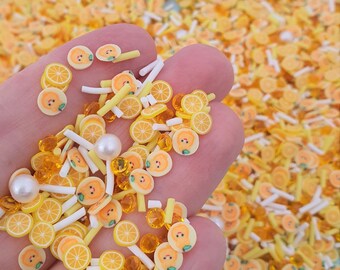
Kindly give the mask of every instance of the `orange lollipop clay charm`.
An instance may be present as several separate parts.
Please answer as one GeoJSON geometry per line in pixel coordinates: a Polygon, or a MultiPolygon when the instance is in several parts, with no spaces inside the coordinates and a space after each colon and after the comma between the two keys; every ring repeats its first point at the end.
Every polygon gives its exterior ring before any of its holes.
{"type": "Polygon", "coordinates": [[[105,192],[105,187],[104,183],[100,178],[96,177],[90,177],[86,178],[78,185],[76,193],[79,202],[84,205],[90,205],[94,204],[101,199],[105,192]]]}
{"type": "Polygon", "coordinates": [[[39,108],[43,113],[47,115],[52,116],[56,115],[62,112],[65,108],[67,103],[67,99],[65,93],[60,90],[59,89],[54,87],[49,87],[51,88],[47,88],[40,92],[37,102],[39,108]]]}
{"type": "Polygon", "coordinates": [[[28,245],[30,246],[27,246],[21,251],[19,255],[18,260],[19,265],[22,270],[37,270],[41,269],[46,259],[46,255],[44,249],[34,247],[33,245],[28,245]]]}
{"type": "Polygon", "coordinates": [[[194,246],[196,242],[197,238],[196,232],[194,228],[189,224],[184,222],[178,222],[171,226],[171,227],[169,231],[168,232],[168,241],[172,248],[177,251],[180,252],[187,252],[191,250],[194,246]]]}
{"type": "Polygon", "coordinates": [[[69,161],[72,168],[81,173],[88,171],[89,167],[80,153],[77,148],[73,148],[69,150],[67,154],[68,161],[69,161]]]}
{"type": "Polygon", "coordinates": [[[168,242],[165,242],[160,245],[157,248],[154,255],[155,264],[159,270],[178,270],[181,266],[183,262],[183,254],[173,249],[168,242]]]}
{"type": "Polygon", "coordinates": [[[77,70],[82,70],[87,68],[92,65],[93,61],[93,54],[90,49],[84,46],[74,46],[69,52],[67,56],[67,60],[70,66],[77,70]]]}
{"type": "Polygon", "coordinates": [[[129,177],[130,186],[138,193],[145,195],[150,193],[153,190],[154,186],[154,181],[152,176],[146,171],[142,169],[134,169],[136,170],[132,171],[129,177]]]}
{"type": "Polygon", "coordinates": [[[183,155],[190,155],[194,154],[197,150],[199,146],[199,138],[196,132],[188,128],[181,128],[175,132],[172,139],[173,143],[173,148],[178,154],[183,155]]]}
{"type": "Polygon", "coordinates": [[[111,62],[117,58],[121,55],[121,51],[120,47],[114,44],[105,44],[97,49],[96,54],[96,58],[97,56],[98,60],[106,62],[111,62]]]}
{"type": "Polygon", "coordinates": [[[113,199],[103,208],[97,213],[97,217],[100,222],[102,223],[105,228],[111,228],[117,224],[120,220],[122,215],[122,208],[119,202],[118,201],[113,199]]]}
{"type": "Polygon", "coordinates": [[[172,160],[170,155],[166,152],[162,150],[158,150],[160,151],[155,151],[150,154],[147,158],[145,163],[146,165],[146,169],[152,176],[159,177],[167,174],[172,168],[172,160]]]}
{"type": "Polygon", "coordinates": [[[128,84],[131,88],[129,93],[132,94],[133,94],[136,92],[138,83],[132,71],[127,70],[120,73],[113,77],[111,87],[114,93],[117,94],[120,90],[125,84],[128,84]]]}

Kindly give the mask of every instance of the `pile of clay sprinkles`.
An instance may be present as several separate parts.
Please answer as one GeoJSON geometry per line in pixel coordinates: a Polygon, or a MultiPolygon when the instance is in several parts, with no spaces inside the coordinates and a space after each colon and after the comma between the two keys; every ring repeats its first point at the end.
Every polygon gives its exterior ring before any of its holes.
{"type": "MultiPolygon", "coordinates": [[[[339,244],[340,240],[339,223],[339,106],[340,100],[339,79],[339,8],[336,0],[257,1],[251,0],[214,0],[198,1],[192,0],[166,1],[161,0],[128,2],[116,0],[112,1],[33,1],[29,2],[4,0],[0,4],[0,60],[0,81],[4,81],[11,75],[29,65],[54,48],[80,35],[110,24],[124,22],[136,24],[144,28],[154,37],[159,55],[165,60],[185,46],[196,43],[201,43],[216,47],[223,52],[234,65],[235,83],[232,90],[224,100],[242,119],[246,135],[245,145],[241,154],[203,208],[201,214],[210,218],[223,229],[228,245],[225,269],[238,269],[239,265],[250,266],[254,269],[333,269],[339,266],[339,244]]],[[[69,172],[75,183],[78,174],[71,168],[69,172]]],[[[36,177],[43,177],[42,172],[36,172],[36,177]]],[[[102,129],[98,123],[97,130],[102,129]]]]}

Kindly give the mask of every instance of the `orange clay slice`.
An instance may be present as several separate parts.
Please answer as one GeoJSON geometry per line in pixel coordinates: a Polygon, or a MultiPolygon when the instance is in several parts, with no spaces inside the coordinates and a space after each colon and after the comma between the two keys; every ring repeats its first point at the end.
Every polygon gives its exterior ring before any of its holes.
{"type": "Polygon", "coordinates": [[[39,220],[44,222],[53,224],[57,222],[60,218],[62,214],[62,207],[61,203],[57,200],[53,198],[46,198],[41,205],[35,213],[36,216],[39,220]]]}
{"type": "Polygon", "coordinates": [[[172,161],[171,157],[166,151],[160,150],[159,151],[155,151],[150,154],[147,158],[145,163],[146,165],[146,170],[153,176],[158,177],[163,176],[170,172],[172,168],[172,161]]]}
{"type": "Polygon", "coordinates": [[[200,98],[196,95],[192,94],[188,94],[184,96],[181,101],[181,106],[184,112],[188,114],[192,114],[200,111],[204,108],[204,104],[200,98]]]}
{"type": "Polygon", "coordinates": [[[104,127],[105,129],[106,124],[104,118],[98,115],[91,114],[83,118],[79,125],[79,129],[80,131],[83,130],[86,125],[91,124],[98,124],[104,127]]]}
{"type": "Polygon", "coordinates": [[[134,223],[130,221],[124,220],[125,221],[121,221],[114,227],[113,234],[113,238],[117,245],[126,247],[135,245],[139,239],[140,235],[138,228],[134,223]]]}
{"type": "Polygon", "coordinates": [[[55,232],[53,227],[52,224],[44,222],[39,222],[34,225],[29,235],[29,239],[34,246],[41,248],[45,248],[49,247],[52,243],[55,237],[55,232]]]}
{"type": "Polygon", "coordinates": [[[156,131],[152,129],[152,122],[147,120],[135,120],[130,127],[130,135],[132,139],[136,142],[140,144],[144,144],[151,141],[154,137],[156,135],[156,131]]]}
{"type": "MultiPolygon", "coordinates": [[[[56,86],[53,85],[47,82],[46,79],[45,75],[43,74],[41,77],[40,84],[42,89],[53,87],[56,87],[56,86]]],[[[58,87],[57,88],[64,92],[66,92],[69,86],[69,84],[66,85],[61,87],[58,87]]]]}
{"type": "Polygon", "coordinates": [[[93,62],[93,54],[90,49],[84,46],[75,46],[69,51],[67,56],[67,60],[70,66],[77,70],[82,70],[87,68],[91,66],[93,62]]]}
{"type": "Polygon", "coordinates": [[[61,113],[66,107],[67,103],[67,98],[64,92],[62,91],[58,88],[54,87],[49,87],[51,88],[46,88],[38,94],[37,104],[42,113],[43,113],[49,116],[54,116],[61,113]]]}
{"type": "Polygon", "coordinates": [[[125,261],[125,257],[119,252],[115,250],[109,250],[104,252],[103,252],[99,259],[99,265],[101,270],[119,270],[123,269],[125,261]]]}
{"type": "MultiPolygon", "coordinates": [[[[144,163],[142,158],[140,154],[136,152],[132,151],[128,151],[124,153],[120,156],[128,160],[131,170],[137,169],[141,169],[144,167],[144,163]]],[[[146,154],[146,156],[145,159],[147,156],[146,154]]]]}
{"type": "Polygon", "coordinates": [[[199,137],[196,132],[191,129],[187,128],[182,128],[175,131],[175,132],[172,139],[173,144],[173,148],[178,154],[183,155],[190,155],[194,154],[197,150],[199,146],[199,137]]]}
{"type": "Polygon", "coordinates": [[[121,51],[120,47],[115,44],[105,44],[97,49],[96,54],[97,59],[101,61],[107,62],[111,62],[113,61],[121,55],[121,51]]]}
{"type": "Polygon", "coordinates": [[[21,208],[22,212],[27,213],[31,213],[36,211],[42,204],[44,200],[44,197],[39,193],[37,197],[35,199],[28,203],[22,204],[21,208]]]}
{"type": "Polygon", "coordinates": [[[135,145],[137,146],[133,146],[128,149],[128,152],[135,152],[140,155],[141,159],[142,157],[142,159],[144,163],[146,159],[149,154],[149,151],[147,147],[143,145],[135,145]]]}
{"type": "Polygon", "coordinates": [[[36,270],[41,269],[46,260],[46,255],[44,250],[40,248],[37,248],[32,245],[30,245],[23,248],[18,257],[18,261],[19,265],[22,270],[36,270]]]}
{"type": "Polygon", "coordinates": [[[211,130],[212,126],[212,119],[210,115],[208,113],[204,112],[197,112],[192,115],[190,122],[191,127],[197,134],[202,135],[206,134],[211,130]]]}
{"type": "Polygon", "coordinates": [[[58,246],[62,239],[66,237],[67,236],[69,236],[69,234],[65,233],[58,233],[53,241],[53,242],[50,246],[50,250],[53,256],[58,259],[61,260],[61,259],[58,254],[57,252],[58,246]]]}
{"type": "Polygon", "coordinates": [[[61,88],[70,83],[72,79],[72,74],[70,70],[65,66],[59,63],[53,63],[46,66],[43,76],[45,77],[47,83],[48,83],[53,86],[61,88]]]}
{"type": "Polygon", "coordinates": [[[154,187],[154,182],[153,178],[148,172],[143,169],[136,169],[131,172],[131,173],[129,177],[129,181],[130,185],[137,193],[145,195],[151,193],[154,187]]]}
{"type": "Polygon", "coordinates": [[[114,93],[117,94],[118,92],[126,83],[130,85],[131,88],[130,91],[131,94],[134,94],[137,89],[137,81],[135,78],[134,74],[130,71],[127,70],[120,73],[113,77],[111,87],[114,93]]]}
{"type": "Polygon", "coordinates": [[[328,208],[327,207],[324,214],[324,218],[327,223],[336,228],[340,228],[340,211],[338,207],[336,206],[332,206],[328,208]]]}
{"type": "MultiPolygon", "coordinates": [[[[58,173],[53,175],[52,176],[49,180],[49,184],[52,185],[63,186],[67,187],[71,187],[75,186],[73,182],[70,178],[69,175],[66,177],[61,177],[58,173]]],[[[59,200],[64,201],[70,198],[72,195],[67,194],[51,193],[51,197],[52,197],[59,200]]]]}
{"type": "Polygon", "coordinates": [[[331,172],[329,177],[329,181],[332,186],[336,188],[340,188],[340,170],[336,170],[331,172]]]}
{"type": "Polygon", "coordinates": [[[208,95],[202,90],[195,90],[191,93],[199,97],[202,101],[204,106],[207,106],[211,100],[215,99],[215,94],[212,93],[208,95]]]}
{"type": "Polygon", "coordinates": [[[178,252],[184,252],[184,253],[189,251],[193,248],[196,243],[197,239],[196,231],[195,230],[190,224],[183,222],[178,222],[174,224],[173,224],[169,230],[167,236],[168,241],[171,247],[178,252]]]}
{"type": "Polygon", "coordinates": [[[88,213],[91,215],[95,215],[109,203],[112,199],[110,195],[109,194],[105,194],[99,201],[94,204],[88,209],[88,213]]]}
{"type": "Polygon", "coordinates": [[[162,270],[174,269],[178,269],[182,266],[183,260],[183,254],[180,252],[178,252],[172,248],[168,242],[164,242],[157,247],[154,254],[154,259],[157,269],[162,270]]]}
{"type": "Polygon", "coordinates": [[[162,80],[158,80],[153,82],[152,87],[150,91],[150,94],[156,99],[158,103],[166,103],[170,101],[173,95],[173,91],[172,88],[169,83],[166,82],[162,80]]]}
{"type": "Polygon", "coordinates": [[[60,231],[60,233],[64,233],[70,235],[77,236],[81,238],[83,238],[84,237],[86,233],[83,232],[83,230],[76,226],[75,227],[72,223],[72,225],[70,225],[60,231]]]}
{"type": "Polygon", "coordinates": [[[18,212],[11,215],[7,218],[6,226],[6,230],[8,234],[12,236],[17,238],[22,237],[28,234],[31,230],[33,226],[33,219],[31,215],[22,212],[18,212]]]}
{"type": "Polygon", "coordinates": [[[105,128],[102,126],[98,124],[94,123],[86,125],[81,131],[79,135],[88,141],[94,144],[101,136],[105,134],[105,128]]]}
{"type": "Polygon", "coordinates": [[[82,244],[75,244],[67,250],[64,256],[63,261],[64,265],[67,269],[78,270],[86,269],[87,267],[90,263],[92,257],[90,249],[86,246],[82,244]]]}
{"type": "Polygon", "coordinates": [[[59,258],[63,259],[66,252],[69,248],[76,244],[85,244],[84,240],[81,238],[77,236],[73,235],[66,235],[59,243],[57,249],[57,253],[59,257],[59,258]]]}
{"type": "Polygon", "coordinates": [[[150,119],[153,118],[158,115],[167,110],[167,106],[164,104],[157,103],[149,107],[142,110],[141,112],[141,116],[146,119],[150,119]]]}
{"type": "Polygon", "coordinates": [[[125,119],[132,119],[138,116],[140,113],[142,109],[142,105],[140,101],[137,97],[133,95],[129,95],[121,100],[118,104],[117,106],[123,113],[122,118],[125,119]]]}

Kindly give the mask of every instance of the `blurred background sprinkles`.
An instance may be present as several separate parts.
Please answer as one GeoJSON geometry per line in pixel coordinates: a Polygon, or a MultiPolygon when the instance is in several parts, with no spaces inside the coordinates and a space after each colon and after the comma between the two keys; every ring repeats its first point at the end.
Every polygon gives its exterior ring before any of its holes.
{"type": "Polygon", "coordinates": [[[56,47],[76,37],[109,24],[124,22],[136,24],[144,28],[154,37],[159,55],[166,59],[188,44],[201,43],[213,46],[224,52],[233,65],[235,74],[235,82],[230,94],[222,101],[232,108],[243,121],[246,139],[242,152],[204,206],[200,214],[211,218],[224,232],[228,246],[225,269],[241,269],[241,265],[255,269],[339,269],[340,229],[340,181],[339,142],[340,68],[339,61],[340,39],[340,25],[339,0],[285,0],[271,1],[215,0],[205,1],[183,0],[173,1],[151,0],[113,0],[109,1],[69,0],[2,0],[0,4],[0,82],[4,81],[56,47]]]}

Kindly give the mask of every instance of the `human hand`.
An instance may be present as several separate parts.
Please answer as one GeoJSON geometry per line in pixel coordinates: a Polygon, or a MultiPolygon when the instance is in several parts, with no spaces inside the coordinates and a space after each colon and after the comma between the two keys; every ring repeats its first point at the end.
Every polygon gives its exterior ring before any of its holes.
{"type": "MultiPolygon", "coordinates": [[[[150,36],[143,29],[130,25],[120,24],[107,27],[90,33],[74,40],[58,48],[10,79],[0,86],[0,147],[1,151],[0,160],[2,185],[0,191],[1,196],[8,194],[8,181],[10,176],[17,168],[28,167],[30,159],[37,151],[37,141],[50,134],[55,134],[68,124],[74,123],[77,114],[81,113],[83,104],[96,100],[97,96],[80,93],[81,85],[96,86],[100,80],[111,78],[123,70],[132,70],[136,76],[140,69],[156,59],[156,47],[150,36]],[[85,45],[95,52],[98,47],[107,43],[119,44],[123,52],[139,49],[141,56],[135,59],[113,64],[95,61],[91,67],[82,71],[72,69],[73,79],[66,94],[68,99],[67,107],[61,114],[51,117],[42,114],[36,103],[37,97],[41,90],[40,78],[46,65],[55,62],[67,65],[67,52],[76,45],[85,45]]],[[[202,45],[192,45],[183,49],[165,62],[165,66],[157,78],[167,81],[173,88],[175,93],[188,93],[198,88],[216,94],[216,101],[210,102],[213,127],[210,133],[201,137],[199,150],[194,155],[186,157],[172,153],[173,165],[172,171],[158,180],[150,198],[162,201],[164,206],[168,197],[172,197],[186,205],[190,222],[197,232],[197,244],[189,253],[184,255],[183,270],[196,269],[221,270],[225,259],[225,241],[221,230],[210,220],[195,216],[221,179],[242,148],[244,136],[241,123],[233,111],[219,102],[231,88],[233,81],[233,74],[231,66],[222,53],[213,48],[202,45]]],[[[0,254],[1,269],[19,269],[17,262],[18,255],[22,248],[29,244],[28,237],[14,239],[4,232],[0,232],[0,242],[3,250],[0,254]]],[[[99,257],[104,250],[116,249],[127,255],[129,250],[116,246],[112,238],[112,229],[102,229],[90,245],[93,257],[99,257]]],[[[124,151],[133,144],[128,132],[131,121],[117,119],[107,127],[107,132],[115,134],[121,139],[124,151]]],[[[144,213],[133,213],[121,219],[128,219],[137,224],[142,235],[151,231],[145,221],[144,213]]],[[[47,249],[47,258],[43,269],[64,269],[62,262],[57,262],[47,249]]]]}

